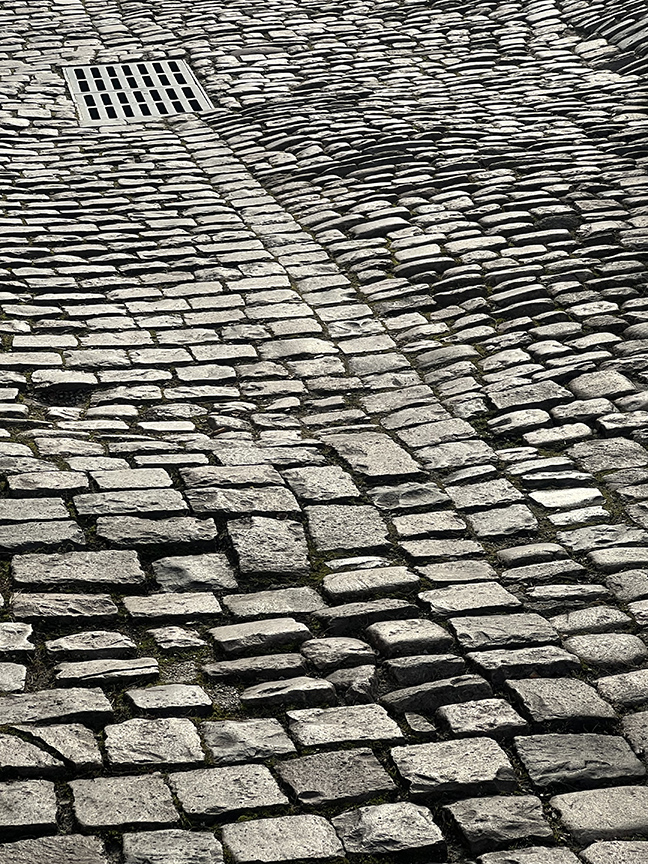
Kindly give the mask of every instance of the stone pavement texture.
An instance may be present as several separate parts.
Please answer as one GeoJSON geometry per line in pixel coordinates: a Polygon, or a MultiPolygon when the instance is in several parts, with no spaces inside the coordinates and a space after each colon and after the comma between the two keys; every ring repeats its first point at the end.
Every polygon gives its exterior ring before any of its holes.
{"type": "Polygon", "coordinates": [[[194,0],[14,0],[0,10],[0,592],[0,864],[215,864],[455,862],[459,864],[646,864],[648,855],[648,20],[641,0],[194,0]],[[63,75],[64,67],[185,60],[213,103],[213,110],[104,126],[80,124],[63,75]]]}

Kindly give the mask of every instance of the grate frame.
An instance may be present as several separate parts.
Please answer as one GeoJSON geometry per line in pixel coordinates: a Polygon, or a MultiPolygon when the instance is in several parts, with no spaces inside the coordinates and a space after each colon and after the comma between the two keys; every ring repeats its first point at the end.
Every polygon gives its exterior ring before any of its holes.
{"type": "Polygon", "coordinates": [[[215,109],[188,66],[182,59],[122,62],[97,65],[65,66],[63,71],[69,90],[78,112],[80,124],[86,126],[121,125],[149,120],[184,113],[196,113],[215,109]]]}

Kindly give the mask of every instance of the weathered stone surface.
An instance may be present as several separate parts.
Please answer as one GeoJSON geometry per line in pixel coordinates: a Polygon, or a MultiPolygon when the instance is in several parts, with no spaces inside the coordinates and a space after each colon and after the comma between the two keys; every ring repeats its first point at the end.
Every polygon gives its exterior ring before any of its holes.
{"type": "Polygon", "coordinates": [[[396,786],[368,747],[317,754],[279,763],[276,770],[284,783],[288,784],[301,804],[312,806],[331,804],[341,805],[364,802],[376,796],[392,792],[396,786]]]}
{"type": "Polygon", "coordinates": [[[303,529],[299,523],[286,520],[279,520],[256,516],[230,521],[228,525],[228,532],[238,558],[238,562],[242,573],[269,572],[302,575],[308,571],[308,552],[303,529]]]}
{"type": "Polygon", "coordinates": [[[276,681],[254,685],[245,689],[240,696],[242,704],[249,708],[282,708],[294,705],[313,706],[327,705],[335,701],[335,687],[331,682],[317,678],[313,678],[305,676],[298,676],[285,681],[276,681]]]}
{"type": "Polygon", "coordinates": [[[136,585],[145,582],[145,575],[141,568],[136,553],[132,551],[98,551],[96,552],[74,552],[45,555],[41,554],[17,555],[12,560],[12,577],[18,585],[32,586],[89,585],[109,585],[114,587],[124,585],[136,585]]]}
{"type": "Polygon", "coordinates": [[[580,854],[585,864],[642,864],[648,853],[648,841],[602,841],[591,845],[580,854]]]}
{"type": "Polygon", "coordinates": [[[542,803],[538,797],[524,795],[520,796],[472,798],[445,807],[452,816],[473,854],[499,848],[518,842],[539,842],[551,840],[553,834],[552,829],[544,817],[542,810],[542,803]]]}
{"type": "Polygon", "coordinates": [[[60,659],[64,657],[69,660],[79,660],[89,658],[97,659],[131,657],[135,656],[137,645],[133,640],[119,632],[115,631],[95,630],[97,631],[87,631],[46,641],[45,646],[47,651],[55,658],[60,659]]]}
{"type": "Polygon", "coordinates": [[[322,552],[353,549],[384,549],[387,544],[387,529],[377,510],[367,505],[346,505],[330,504],[328,505],[314,505],[306,508],[309,531],[317,549],[322,552]]]}
{"type": "Polygon", "coordinates": [[[223,604],[235,617],[244,618],[252,618],[260,616],[279,615],[301,615],[309,613],[325,605],[324,601],[314,589],[307,587],[295,587],[263,591],[246,594],[226,595],[223,599],[223,604]]]}
{"type": "Polygon", "coordinates": [[[57,804],[54,784],[43,780],[26,780],[6,783],[0,783],[0,826],[8,833],[12,832],[33,833],[51,832],[56,829],[57,804]]]}
{"type": "Polygon", "coordinates": [[[173,618],[190,619],[194,617],[209,617],[220,616],[221,610],[221,605],[212,593],[206,591],[202,592],[186,592],[178,595],[167,593],[153,594],[146,596],[124,597],[124,604],[129,615],[135,619],[150,618],[148,619],[173,618]]]}
{"type": "Polygon", "coordinates": [[[645,776],[645,768],[634,755],[623,738],[616,736],[582,733],[578,734],[565,734],[534,735],[515,738],[515,748],[534,785],[541,789],[561,787],[566,789],[585,788],[592,786],[604,785],[609,781],[639,780],[645,776]]]}
{"type": "Polygon", "coordinates": [[[445,853],[445,841],[428,808],[406,802],[362,807],[342,813],[332,819],[332,823],[343,843],[347,853],[353,854],[376,855],[393,853],[424,852],[437,857],[445,853]]]}
{"type": "Polygon", "coordinates": [[[259,718],[239,721],[225,720],[204,723],[201,728],[204,739],[215,765],[224,765],[261,760],[296,754],[296,748],[277,719],[271,718],[259,718]]]}
{"type": "Polygon", "coordinates": [[[407,711],[424,712],[433,712],[443,705],[466,701],[470,701],[490,697],[492,693],[490,686],[484,679],[476,675],[467,674],[425,683],[392,691],[381,697],[382,704],[399,713],[407,711]]]}
{"type": "Polygon", "coordinates": [[[572,852],[564,848],[550,848],[542,846],[523,849],[517,849],[505,852],[497,852],[487,853],[479,857],[479,864],[578,864],[578,860],[572,852]]]}
{"type": "Polygon", "coordinates": [[[290,723],[290,733],[297,743],[304,747],[309,747],[346,742],[389,740],[402,740],[403,736],[399,727],[388,715],[384,708],[377,705],[362,705],[320,709],[295,710],[286,712],[290,723]]]}
{"type": "Polygon", "coordinates": [[[95,736],[91,730],[80,724],[58,724],[46,726],[23,725],[17,724],[13,728],[17,729],[29,738],[39,744],[43,744],[49,749],[50,753],[56,753],[56,760],[63,760],[78,769],[95,768],[101,767],[103,763],[102,757],[95,736]]]}
{"type": "Polygon", "coordinates": [[[269,620],[222,626],[209,631],[211,636],[218,647],[229,656],[237,656],[271,648],[298,645],[312,637],[311,633],[307,627],[291,618],[278,618],[269,620]]]}
{"type": "Polygon", "coordinates": [[[452,638],[441,626],[422,618],[402,621],[385,621],[373,624],[366,629],[365,634],[373,646],[384,656],[391,657],[437,651],[449,648],[452,644],[452,638]]]}
{"type": "Polygon", "coordinates": [[[598,840],[606,840],[641,837],[648,837],[648,812],[646,805],[648,798],[648,787],[626,785],[613,788],[568,793],[555,796],[550,799],[551,806],[557,811],[565,828],[579,844],[586,845],[598,840]]]}
{"type": "Polygon", "coordinates": [[[460,644],[467,650],[493,649],[506,647],[513,648],[536,645],[546,645],[558,642],[558,635],[555,629],[539,615],[519,613],[521,614],[455,617],[451,619],[450,626],[455,633],[460,644]]]}
{"type": "Polygon", "coordinates": [[[56,668],[56,681],[62,683],[90,686],[115,682],[129,682],[135,680],[151,680],[157,678],[159,669],[157,660],[152,657],[142,657],[134,659],[113,659],[91,660],[83,662],[70,662],[60,663],[56,668]]]}
{"type": "Polygon", "coordinates": [[[153,827],[177,824],[178,817],[170,791],[159,774],[149,774],[135,777],[113,777],[71,781],[70,785],[74,798],[74,813],[81,827],[86,830],[108,829],[129,826],[153,827]]]}
{"type": "Polygon", "coordinates": [[[213,520],[179,516],[165,519],[148,519],[129,516],[118,516],[112,517],[104,516],[97,519],[97,536],[119,548],[139,547],[186,546],[194,546],[198,544],[205,544],[215,540],[217,535],[217,530],[213,520]]]}
{"type": "Polygon", "coordinates": [[[109,763],[121,767],[176,765],[196,765],[204,762],[204,756],[199,737],[192,722],[188,719],[168,718],[158,719],[131,719],[119,724],[105,726],[105,745],[109,763]]]}
{"type": "Polygon", "coordinates": [[[153,562],[153,572],[157,583],[162,590],[171,592],[186,591],[192,592],[207,591],[235,590],[238,586],[231,566],[223,553],[208,553],[203,555],[194,555],[163,558],[153,562]]]}
{"type": "Polygon", "coordinates": [[[77,864],[107,864],[108,860],[105,851],[103,842],[96,838],[77,835],[65,835],[26,840],[10,843],[0,843],[0,864],[68,864],[73,861],[77,864]]]}
{"type": "Polygon", "coordinates": [[[413,797],[440,796],[447,795],[460,796],[469,795],[474,792],[485,793],[512,792],[517,785],[513,769],[505,753],[498,744],[486,738],[476,738],[399,747],[392,749],[392,757],[402,778],[409,784],[410,793],[413,797]]]}
{"type": "Polygon", "coordinates": [[[158,831],[134,832],[124,835],[123,848],[126,864],[223,864],[223,847],[210,832],[189,832],[179,829],[168,829],[158,831]]]}
{"type": "Polygon", "coordinates": [[[439,708],[436,715],[439,720],[447,726],[453,735],[458,736],[486,735],[494,737],[505,737],[524,732],[527,728],[527,722],[503,699],[485,699],[465,702],[454,705],[447,705],[439,708]]]}
{"type": "Polygon", "coordinates": [[[48,721],[87,722],[92,725],[112,719],[113,711],[111,704],[101,689],[65,688],[39,691],[35,693],[19,694],[4,697],[0,699],[0,710],[4,723],[27,723],[48,721]]]}
{"type": "Polygon", "coordinates": [[[188,816],[194,818],[216,817],[233,812],[280,806],[288,803],[288,799],[283,795],[267,767],[259,765],[234,765],[210,769],[204,769],[170,774],[169,782],[183,809],[188,816]]]}
{"type": "Polygon", "coordinates": [[[357,639],[342,637],[324,637],[303,642],[300,647],[300,651],[309,663],[317,669],[320,673],[324,674],[338,668],[352,667],[375,662],[375,654],[372,648],[364,641],[357,639]]]}
{"type": "Polygon", "coordinates": [[[416,462],[409,456],[405,450],[385,434],[370,432],[348,434],[327,434],[324,439],[337,453],[339,457],[349,463],[352,469],[360,474],[371,478],[394,477],[402,477],[418,473],[420,469],[416,462]]]}
{"type": "Polygon", "coordinates": [[[181,684],[167,684],[138,689],[126,690],[125,697],[134,707],[140,711],[158,716],[182,714],[186,713],[191,715],[211,713],[212,707],[211,699],[203,689],[197,685],[181,684]]]}
{"type": "Polygon", "coordinates": [[[529,678],[516,681],[509,681],[507,686],[534,721],[543,723],[555,721],[577,723],[585,721],[597,722],[614,719],[616,715],[612,706],[602,699],[594,689],[581,680],[564,678],[529,678]]]}
{"type": "Polygon", "coordinates": [[[330,823],[320,816],[308,815],[300,815],[270,819],[260,819],[241,823],[227,824],[223,827],[223,842],[236,864],[274,864],[274,862],[290,862],[302,860],[331,860],[344,854],[342,845],[330,823]]]}

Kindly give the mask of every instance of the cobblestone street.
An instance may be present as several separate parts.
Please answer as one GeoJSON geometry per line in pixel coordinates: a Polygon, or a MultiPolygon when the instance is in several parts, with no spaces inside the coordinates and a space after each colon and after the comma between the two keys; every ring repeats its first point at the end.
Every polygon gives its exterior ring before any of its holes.
{"type": "Polygon", "coordinates": [[[648,11],[640,0],[7,0],[0,16],[0,864],[648,864],[648,11]]]}

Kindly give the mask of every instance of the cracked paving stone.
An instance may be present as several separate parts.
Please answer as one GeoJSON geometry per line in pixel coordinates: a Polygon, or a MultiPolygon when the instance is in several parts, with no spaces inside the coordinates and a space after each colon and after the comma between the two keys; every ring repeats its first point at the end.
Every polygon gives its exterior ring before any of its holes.
{"type": "Polygon", "coordinates": [[[406,802],[397,802],[373,806],[367,806],[348,811],[334,817],[331,821],[344,845],[346,852],[350,854],[378,855],[413,852],[430,854],[435,858],[444,855],[446,851],[445,841],[428,808],[406,802]]]}
{"type": "Polygon", "coordinates": [[[359,748],[316,754],[278,763],[276,770],[284,783],[290,786],[300,803],[306,806],[320,806],[330,804],[340,805],[364,802],[374,797],[395,791],[395,785],[369,748],[359,748]]]}
{"type": "Polygon", "coordinates": [[[227,824],[223,826],[223,843],[230,853],[235,864],[278,864],[278,862],[317,861],[330,861],[340,857],[344,854],[342,845],[332,825],[321,816],[309,815],[300,815],[269,819],[260,819],[241,823],[227,824]]]}
{"type": "MultiPolygon", "coordinates": [[[[223,864],[223,852],[221,844],[210,832],[189,832],[179,829],[168,829],[159,831],[135,832],[124,835],[123,846],[125,864],[223,864]]],[[[82,860],[79,864],[85,864],[82,860]]]]}
{"type": "Polygon", "coordinates": [[[185,813],[191,818],[215,817],[235,812],[288,805],[289,801],[280,789],[267,767],[260,765],[249,765],[244,764],[208,769],[201,769],[178,773],[172,773],[169,778],[169,782],[185,813]]]}
{"type": "Polygon", "coordinates": [[[12,843],[0,843],[0,864],[69,864],[72,860],[78,864],[108,864],[108,860],[103,842],[97,838],[78,835],[65,835],[23,840],[12,843]]]}
{"type": "Polygon", "coordinates": [[[105,744],[108,760],[112,765],[124,768],[143,766],[185,765],[190,766],[204,763],[204,756],[199,737],[191,720],[175,718],[161,718],[157,719],[132,719],[118,724],[105,726],[105,744]]]}
{"type": "Polygon", "coordinates": [[[52,777],[61,776],[65,770],[64,763],[34,744],[23,740],[14,735],[6,735],[0,734],[0,773],[4,778],[13,776],[22,778],[33,777],[52,777]]]}
{"type": "Polygon", "coordinates": [[[70,785],[74,798],[74,812],[80,826],[83,830],[114,829],[128,826],[139,827],[160,827],[177,824],[178,814],[174,806],[171,792],[164,782],[160,774],[154,773],[146,775],[133,777],[110,777],[71,781],[70,785]]]}
{"type": "Polygon", "coordinates": [[[38,743],[42,743],[60,758],[71,764],[75,769],[100,768],[103,763],[102,757],[94,734],[90,729],[80,724],[58,724],[47,726],[20,725],[16,723],[13,727],[38,743]]]}
{"type": "Polygon", "coordinates": [[[497,743],[487,738],[466,739],[392,748],[392,757],[401,776],[409,785],[410,793],[415,798],[434,796],[463,796],[475,793],[504,793],[516,791],[517,783],[513,769],[505,753],[497,743]]]}
{"type": "Polygon", "coordinates": [[[503,796],[467,799],[451,805],[446,805],[445,810],[450,813],[473,854],[500,848],[519,841],[543,842],[553,839],[553,832],[543,813],[541,800],[534,796],[503,796]]]}
{"type": "Polygon", "coordinates": [[[323,709],[308,709],[287,712],[291,735],[300,746],[309,747],[339,743],[379,740],[403,741],[403,735],[398,725],[393,721],[382,707],[375,705],[348,706],[323,709]]]}

